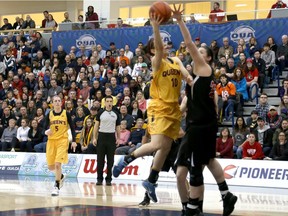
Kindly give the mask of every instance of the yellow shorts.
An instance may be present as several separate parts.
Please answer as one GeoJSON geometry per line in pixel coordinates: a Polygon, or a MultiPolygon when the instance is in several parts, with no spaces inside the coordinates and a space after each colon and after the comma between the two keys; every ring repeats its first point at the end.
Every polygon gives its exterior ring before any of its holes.
{"type": "Polygon", "coordinates": [[[180,110],[179,105],[178,103],[172,104],[166,104],[157,100],[151,100],[148,107],[147,111],[148,117],[148,130],[150,134],[162,134],[171,138],[175,141],[178,137],[179,132],[180,128],[181,114],[180,110]]]}
{"type": "Polygon", "coordinates": [[[69,143],[68,138],[64,138],[66,139],[50,140],[48,139],[47,145],[46,148],[46,156],[47,164],[49,165],[53,165],[57,162],[63,164],[69,163],[68,162],[68,151],[69,143]]]}

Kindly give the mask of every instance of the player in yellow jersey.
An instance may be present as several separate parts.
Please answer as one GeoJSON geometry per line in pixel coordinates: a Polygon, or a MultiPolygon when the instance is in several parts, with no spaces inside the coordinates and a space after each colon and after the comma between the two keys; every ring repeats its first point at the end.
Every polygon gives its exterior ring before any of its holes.
{"type": "Polygon", "coordinates": [[[53,190],[51,194],[53,196],[58,196],[60,188],[63,186],[64,175],[62,173],[62,169],[61,165],[68,162],[68,149],[69,145],[68,134],[69,125],[71,130],[73,139],[72,143],[71,148],[75,151],[77,145],[75,141],[75,132],[70,114],[61,108],[62,103],[60,97],[56,95],[52,98],[53,109],[49,113],[49,114],[45,116],[45,129],[48,129],[44,132],[48,137],[47,145],[46,150],[46,156],[48,168],[51,171],[55,173],[55,185],[53,190]]]}
{"type": "Polygon", "coordinates": [[[168,58],[169,52],[167,44],[163,44],[160,34],[159,26],[161,22],[161,18],[154,14],[150,14],[150,21],[153,28],[154,38],[147,43],[147,50],[152,56],[152,63],[153,79],[151,83],[150,92],[151,99],[149,103],[148,112],[148,129],[151,136],[151,141],[137,149],[129,155],[124,157],[120,158],[118,164],[114,166],[113,173],[114,177],[118,177],[121,173],[123,168],[137,158],[156,152],[149,177],[142,184],[147,191],[150,198],[153,202],[157,202],[157,199],[155,191],[155,184],[158,178],[158,175],[171,148],[172,142],[177,138],[180,127],[181,114],[178,101],[180,96],[181,80],[183,77],[191,86],[192,82],[192,78],[181,62],[178,58],[168,58]]]}

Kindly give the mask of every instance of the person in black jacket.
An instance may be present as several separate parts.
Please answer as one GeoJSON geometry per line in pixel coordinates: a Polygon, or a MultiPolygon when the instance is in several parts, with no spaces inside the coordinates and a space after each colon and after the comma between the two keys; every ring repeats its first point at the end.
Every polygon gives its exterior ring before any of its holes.
{"type": "Polygon", "coordinates": [[[263,158],[266,160],[277,160],[288,161],[288,145],[287,140],[285,136],[285,132],[280,132],[278,136],[278,140],[273,147],[270,153],[269,157],[263,158]]]}
{"type": "Polygon", "coordinates": [[[266,64],[264,60],[261,57],[260,59],[261,54],[259,50],[257,50],[254,52],[254,56],[253,63],[256,67],[257,68],[259,73],[258,80],[259,87],[261,94],[263,91],[264,86],[266,77],[265,71],[266,69],[266,64]]]}
{"type": "Polygon", "coordinates": [[[29,131],[28,132],[28,141],[26,145],[26,148],[27,152],[33,152],[34,146],[42,142],[43,140],[42,128],[38,127],[38,121],[35,119],[34,118],[31,122],[31,126],[29,131]]]}

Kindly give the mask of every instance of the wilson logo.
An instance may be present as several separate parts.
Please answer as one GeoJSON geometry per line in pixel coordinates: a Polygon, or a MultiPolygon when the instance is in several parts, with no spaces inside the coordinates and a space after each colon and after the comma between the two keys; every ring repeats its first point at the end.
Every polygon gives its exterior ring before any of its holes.
{"type": "MultiPolygon", "coordinates": [[[[83,167],[83,172],[87,174],[89,173],[93,174],[97,172],[97,160],[95,159],[86,159],[85,162],[84,169],[83,167]]],[[[130,166],[132,165],[125,167],[121,173],[121,175],[133,175],[137,176],[138,174],[139,166],[130,166]]],[[[106,164],[106,160],[105,162],[105,166],[103,172],[106,173],[107,173],[106,164]]]]}

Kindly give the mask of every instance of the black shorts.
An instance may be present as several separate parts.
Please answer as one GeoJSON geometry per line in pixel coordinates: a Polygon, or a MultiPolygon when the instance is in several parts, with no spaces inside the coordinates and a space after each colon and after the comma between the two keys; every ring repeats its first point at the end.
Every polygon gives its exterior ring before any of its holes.
{"type": "Polygon", "coordinates": [[[175,164],[174,166],[177,155],[180,144],[180,140],[179,139],[175,141],[173,141],[170,152],[169,153],[167,157],[161,170],[161,171],[168,172],[172,168],[174,172],[175,173],[176,173],[175,164]]]}
{"type": "Polygon", "coordinates": [[[216,154],[216,141],[218,128],[217,125],[217,121],[214,121],[209,124],[203,125],[188,125],[185,135],[182,140],[177,157],[176,161],[176,165],[185,166],[189,168],[191,166],[195,166],[204,165],[208,164],[210,159],[215,158],[216,154]]]}

